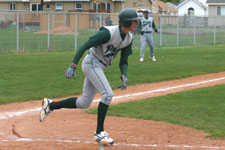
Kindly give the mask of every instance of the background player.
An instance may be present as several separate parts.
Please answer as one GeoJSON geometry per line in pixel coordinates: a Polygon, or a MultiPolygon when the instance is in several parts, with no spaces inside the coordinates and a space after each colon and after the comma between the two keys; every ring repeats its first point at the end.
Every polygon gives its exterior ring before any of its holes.
{"type": "Polygon", "coordinates": [[[133,9],[126,9],[121,11],[119,15],[119,26],[107,26],[100,28],[99,32],[90,37],[88,41],[83,44],[78,50],[75,55],[71,65],[69,67],[65,72],[65,76],[70,79],[72,78],[76,79],[76,75],[75,71],[78,63],[81,58],[86,50],[90,48],[89,53],[85,57],[82,63],[82,70],[85,76],[82,96],[78,98],[76,97],[72,97],[61,101],[55,102],[48,98],[44,98],[42,102],[42,108],[40,116],[40,121],[43,122],[49,113],[56,109],[67,108],[83,108],[81,109],[87,108],[90,106],[97,92],[100,92],[101,96],[101,100],[98,106],[97,128],[94,136],[94,140],[99,141],[104,145],[107,145],[115,143],[113,139],[109,137],[108,133],[104,129],[104,122],[108,107],[111,101],[112,101],[113,93],[112,89],[104,73],[105,70],[108,65],[111,65],[111,62],[120,51],[121,55],[119,65],[121,73],[122,85],[120,86],[122,90],[125,90],[127,86],[127,79],[128,57],[132,52],[132,45],[133,37],[130,31],[134,31],[138,23],[138,17],[136,11],[133,9]]]}
{"type": "Polygon", "coordinates": [[[141,30],[140,40],[141,44],[140,56],[140,60],[141,62],[144,61],[145,45],[147,40],[147,42],[150,48],[150,56],[149,56],[152,61],[156,61],[156,59],[154,55],[154,46],[152,33],[154,29],[155,32],[158,32],[156,27],[154,23],[154,21],[152,17],[149,17],[150,10],[146,10],[142,13],[144,13],[144,17],[141,18],[139,26],[140,26],[141,30]]]}

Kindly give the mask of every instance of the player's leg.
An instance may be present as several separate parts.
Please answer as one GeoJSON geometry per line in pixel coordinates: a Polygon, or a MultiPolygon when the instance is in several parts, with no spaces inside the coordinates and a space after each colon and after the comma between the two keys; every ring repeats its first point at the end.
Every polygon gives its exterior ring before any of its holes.
{"type": "Polygon", "coordinates": [[[153,60],[151,61],[156,61],[154,54],[154,43],[152,34],[148,34],[147,41],[148,44],[150,48],[150,54],[149,58],[153,60]]]}
{"type": "Polygon", "coordinates": [[[145,48],[146,40],[145,34],[141,35],[140,36],[140,41],[141,45],[140,54],[140,61],[143,61],[144,59],[145,48]]]}
{"type": "MultiPolygon", "coordinates": [[[[49,113],[56,109],[67,108],[75,109],[76,108],[85,108],[89,107],[93,100],[94,96],[95,96],[97,91],[96,89],[86,77],[85,78],[83,87],[83,91],[82,96],[81,98],[73,97],[63,100],[57,102],[53,102],[52,100],[48,98],[44,98],[42,102],[42,109],[40,115],[40,121],[43,122],[49,113]]],[[[92,67],[89,65],[85,65],[85,63],[82,63],[82,69],[85,68],[87,68],[86,70],[89,70],[92,69],[87,67],[92,67]]]]}
{"type": "Polygon", "coordinates": [[[109,83],[104,73],[104,69],[105,69],[101,64],[94,59],[92,59],[90,65],[93,66],[88,69],[89,70],[84,71],[85,75],[96,89],[96,90],[100,92],[101,96],[101,100],[98,107],[98,126],[96,132],[99,133],[102,131],[104,131],[104,129],[103,125],[105,116],[109,105],[111,101],[113,96],[113,92],[109,83]]]}
{"type": "Polygon", "coordinates": [[[40,115],[40,122],[43,122],[49,113],[51,113],[54,109],[67,108],[76,108],[76,102],[77,98],[75,97],[70,97],[72,98],[68,98],[68,99],[57,102],[53,102],[52,100],[48,98],[44,98],[42,102],[42,107],[40,115]]]}
{"type": "Polygon", "coordinates": [[[81,108],[83,109],[88,108],[91,104],[97,92],[97,90],[90,81],[87,77],[85,77],[85,81],[84,82],[82,96],[78,98],[76,102],[77,108],[81,108]]]}
{"type": "Polygon", "coordinates": [[[113,92],[109,83],[104,73],[105,68],[98,60],[94,59],[93,58],[90,62],[91,67],[87,70],[84,70],[85,75],[96,89],[100,92],[101,96],[101,100],[98,106],[98,111],[97,124],[96,133],[94,136],[94,138],[96,141],[100,139],[102,144],[113,144],[114,142],[114,140],[107,135],[109,134],[105,131],[104,130],[104,123],[106,115],[108,108],[113,96],[113,92]]]}
{"type": "Polygon", "coordinates": [[[87,78],[85,78],[84,83],[83,89],[83,93],[81,98],[73,97],[69,98],[59,101],[55,102],[48,98],[44,98],[42,102],[42,108],[40,116],[40,121],[43,122],[49,113],[56,109],[67,108],[71,109],[80,108],[85,108],[89,107],[92,102],[93,99],[96,94],[97,91],[89,81],[87,78]],[[80,103],[79,102],[77,106],[77,101],[81,102],[80,103]]]}

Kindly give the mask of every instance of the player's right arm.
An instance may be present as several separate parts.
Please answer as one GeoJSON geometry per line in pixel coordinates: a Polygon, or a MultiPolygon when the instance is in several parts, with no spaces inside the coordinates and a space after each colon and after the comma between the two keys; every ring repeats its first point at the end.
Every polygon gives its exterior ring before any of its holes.
{"type": "Polygon", "coordinates": [[[75,73],[76,67],[79,61],[83,55],[86,50],[92,47],[96,47],[101,44],[109,41],[110,39],[110,34],[108,30],[107,29],[103,29],[101,30],[89,38],[89,40],[82,45],[81,46],[77,51],[75,55],[71,65],[69,67],[65,72],[65,76],[69,79],[73,78],[76,79],[76,71],[75,73]]]}
{"type": "Polygon", "coordinates": [[[109,30],[108,30],[104,28],[101,29],[101,30],[89,38],[89,40],[80,46],[80,47],[77,51],[72,62],[72,65],[73,63],[75,67],[76,66],[83,55],[87,49],[90,49],[92,47],[97,47],[97,46],[107,42],[110,40],[110,34],[109,30]]]}
{"type": "Polygon", "coordinates": [[[154,22],[154,21],[153,19],[152,26],[155,32],[158,32],[157,28],[154,22]]]}

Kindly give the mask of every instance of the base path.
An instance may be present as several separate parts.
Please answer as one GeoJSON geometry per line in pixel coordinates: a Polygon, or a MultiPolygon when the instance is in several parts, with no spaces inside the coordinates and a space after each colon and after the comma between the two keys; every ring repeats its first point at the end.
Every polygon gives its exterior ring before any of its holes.
{"type": "MultiPolygon", "coordinates": [[[[99,148],[97,143],[93,142],[93,135],[96,128],[96,115],[86,114],[79,109],[63,109],[55,111],[48,116],[44,122],[39,122],[39,115],[41,108],[41,100],[18,103],[13,103],[0,106],[0,150],[82,150],[98,150],[99,148]]],[[[225,149],[225,140],[213,139],[206,138],[207,134],[201,131],[190,128],[168,123],[148,120],[143,120],[117,117],[107,116],[105,123],[105,129],[116,142],[113,146],[104,147],[105,150],[178,150],[210,150],[216,149],[220,150],[225,149]]],[[[143,99],[145,98],[159,96],[182,91],[221,84],[225,84],[225,72],[220,73],[216,73],[191,77],[183,79],[131,86],[130,85],[126,91],[116,90],[114,92],[114,98],[111,104],[116,104],[124,102],[143,99]]],[[[98,94],[90,107],[95,107],[98,105],[100,96],[98,94]]],[[[54,99],[56,101],[64,98],[54,99]]]]}

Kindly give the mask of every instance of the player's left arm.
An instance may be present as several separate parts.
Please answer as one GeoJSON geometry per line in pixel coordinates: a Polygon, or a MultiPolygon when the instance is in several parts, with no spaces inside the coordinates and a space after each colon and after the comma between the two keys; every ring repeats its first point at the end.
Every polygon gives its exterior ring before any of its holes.
{"type": "Polygon", "coordinates": [[[132,54],[132,41],[131,44],[121,50],[121,54],[119,66],[120,67],[121,75],[122,85],[120,86],[121,90],[126,90],[127,85],[127,81],[128,77],[127,79],[128,62],[128,56],[132,54]]]}
{"type": "Polygon", "coordinates": [[[121,54],[119,66],[120,67],[121,75],[123,75],[127,76],[128,64],[128,56],[132,54],[132,41],[131,44],[121,50],[121,54]]]}
{"type": "Polygon", "coordinates": [[[152,22],[152,26],[155,32],[158,32],[157,28],[154,22],[154,19],[152,22]]]}

